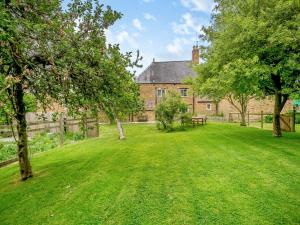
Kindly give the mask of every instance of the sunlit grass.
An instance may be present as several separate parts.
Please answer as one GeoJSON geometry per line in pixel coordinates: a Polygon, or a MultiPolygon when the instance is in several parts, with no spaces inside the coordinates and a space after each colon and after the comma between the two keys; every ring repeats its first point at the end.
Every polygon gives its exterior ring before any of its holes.
{"type": "Polygon", "coordinates": [[[34,224],[147,224],[151,225],[162,224],[231,224],[299,224],[300,212],[300,133],[284,133],[284,138],[273,138],[271,131],[241,127],[236,124],[220,124],[214,123],[183,131],[165,133],[157,130],[154,125],[126,125],[125,130],[127,137],[125,141],[118,141],[115,127],[105,126],[101,128],[101,138],[84,141],[39,154],[33,158],[34,179],[20,183],[17,164],[0,169],[0,224],[27,225],[34,224]]]}

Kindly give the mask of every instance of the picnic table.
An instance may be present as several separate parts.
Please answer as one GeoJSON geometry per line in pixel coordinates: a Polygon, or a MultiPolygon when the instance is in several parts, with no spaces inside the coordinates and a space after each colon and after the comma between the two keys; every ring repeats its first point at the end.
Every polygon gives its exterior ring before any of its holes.
{"type": "Polygon", "coordinates": [[[198,115],[200,116],[196,116],[192,117],[192,122],[193,126],[196,125],[202,125],[206,124],[207,118],[205,115],[198,115]]]}

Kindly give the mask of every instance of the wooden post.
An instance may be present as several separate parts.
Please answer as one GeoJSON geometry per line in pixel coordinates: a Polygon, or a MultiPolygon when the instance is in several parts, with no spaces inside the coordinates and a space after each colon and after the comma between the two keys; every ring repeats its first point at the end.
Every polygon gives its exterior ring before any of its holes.
{"type": "Polygon", "coordinates": [[[62,113],[64,112],[60,113],[60,121],[59,119],[60,127],[60,145],[62,146],[64,143],[64,113],[62,113]]]}
{"type": "Polygon", "coordinates": [[[85,113],[84,116],[83,120],[84,134],[84,138],[87,139],[88,137],[88,126],[87,117],[85,113]]]}
{"type": "Polygon", "coordinates": [[[100,136],[99,123],[99,118],[98,113],[97,111],[96,118],[96,126],[97,132],[96,130],[97,133],[96,134],[98,138],[100,136]]]}
{"type": "Polygon", "coordinates": [[[195,112],[195,94],[193,91],[192,100],[192,113],[194,116],[195,112]]]}
{"type": "Polygon", "coordinates": [[[296,113],[295,107],[293,107],[292,117],[291,126],[291,132],[295,132],[295,127],[296,113]]]}
{"type": "Polygon", "coordinates": [[[248,110],[248,127],[250,124],[250,114],[248,110]]]}
{"type": "Polygon", "coordinates": [[[261,129],[263,129],[264,125],[264,114],[262,110],[261,112],[260,118],[261,122],[261,129]]]}

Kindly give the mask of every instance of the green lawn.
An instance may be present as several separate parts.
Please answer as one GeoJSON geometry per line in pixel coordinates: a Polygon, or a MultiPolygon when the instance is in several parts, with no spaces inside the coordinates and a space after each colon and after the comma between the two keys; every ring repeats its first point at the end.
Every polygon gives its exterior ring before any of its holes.
{"type": "MultiPolygon", "coordinates": [[[[271,123],[264,123],[263,125],[263,129],[266,130],[272,130],[273,128],[273,124],[271,123]]],[[[261,129],[261,123],[259,122],[250,122],[250,127],[253,127],[261,129]]],[[[295,126],[296,132],[300,132],[300,124],[296,124],[295,126]]]]}
{"type": "Polygon", "coordinates": [[[85,224],[146,224],[153,225],[170,224],[174,225],[213,224],[300,224],[300,133],[285,133],[283,138],[273,138],[270,131],[253,128],[241,128],[236,124],[210,124],[183,132],[163,133],[155,129],[155,125],[128,125],[124,127],[128,138],[124,141],[118,141],[114,128],[107,126],[102,128],[102,138],[83,141],[36,155],[32,162],[36,177],[26,182],[19,181],[17,164],[0,169],[0,224],[25,225],[52,224],[74,225],[85,224]]]}

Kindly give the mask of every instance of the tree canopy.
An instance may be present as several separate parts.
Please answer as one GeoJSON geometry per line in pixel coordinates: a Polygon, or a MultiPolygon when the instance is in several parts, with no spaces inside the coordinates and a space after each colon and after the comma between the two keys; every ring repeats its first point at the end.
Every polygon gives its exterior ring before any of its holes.
{"type": "MultiPolygon", "coordinates": [[[[300,85],[299,74],[300,68],[299,64],[300,56],[299,52],[300,44],[299,38],[300,36],[299,29],[300,17],[299,15],[300,5],[299,1],[289,0],[216,0],[217,4],[213,15],[211,25],[203,28],[203,32],[202,39],[208,41],[209,45],[203,48],[202,55],[205,62],[198,69],[199,75],[204,82],[203,87],[207,86],[209,82],[215,81],[224,82],[225,88],[227,94],[233,90],[251,94],[262,95],[275,95],[273,136],[281,136],[280,121],[280,113],[289,97],[294,93],[299,91],[300,85]],[[250,73],[250,82],[252,77],[255,83],[251,82],[248,88],[244,89],[239,85],[230,86],[233,82],[227,82],[223,81],[224,77],[230,74],[230,77],[235,78],[239,84],[246,84],[239,78],[241,70],[245,75],[250,73]],[[241,67],[237,70],[232,67],[234,65],[235,68],[241,67]]],[[[222,88],[221,95],[224,96],[224,88],[222,88]]],[[[198,87],[203,85],[198,83],[198,87]]]]}
{"type": "MultiPolygon", "coordinates": [[[[108,46],[106,41],[105,30],[121,17],[121,13],[114,11],[109,7],[105,7],[97,1],[93,0],[82,1],[78,0],[73,0],[65,11],[62,10],[59,0],[50,1],[46,0],[27,0],[13,1],[8,0],[0,2],[0,93],[1,99],[0,105],[11,110],[11,118],[16,120],[17,124],[18,138],[17,143],[21,177],[24,181],[33,175],[28,157],[26,111],[28,107],[25,96],[29,93],[45,108],[55,101],[66,107],[71,111],[76,112],[87,110],[98,109],[101,102],[105,97],[102,90],[113,90],[116,86],[112,87],[113,82],[107,82],[116,77],[117,72],[123,71],[120,75],[129,74],[126,69],[131,62],[131,54],[120,54],[120,48],[108,46]]],[[[127,81],[128,89],[132,86],[133,80],[130,81],[131,76],[122,76],[127,78],[121,82],[127,81]]],[[[118,96],[114,96],[118,105],[124,105],[118,96]]],[[[136,92],[131,92],[131,99],[136,99],[136,92]]],[[[116,90],[109,94],[117,94],[116,90]]]]}

